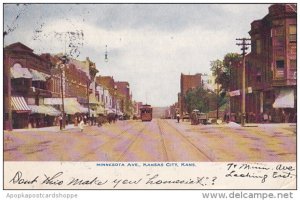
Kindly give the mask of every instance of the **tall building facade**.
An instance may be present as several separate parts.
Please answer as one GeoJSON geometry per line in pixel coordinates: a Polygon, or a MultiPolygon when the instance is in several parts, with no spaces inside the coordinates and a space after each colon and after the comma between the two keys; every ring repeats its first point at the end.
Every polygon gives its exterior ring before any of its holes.
{"type": "Polygon", "coordinates": [[[18,42],[19,43],[14,43],[4,48],[4,124],[4,128],[8,130],[15,128],[40,127],[49,125],[53,123],[54,117],[60,114],[60,112],[51,106],[44,106],[44,99],[53,96],[50,90],[51,84],[51,70],[52,66],[51,63],[46,60],[42,57],[34,53],[32,49],[23,44],[18,42]]]}
{"type": "Polygon", "coordinates": [[[124,114],[131,115],[133,114],[133,108],[132,101],[130,93],[130,86],[128,82],[124,81],[119,81],[115,83],[116,85],[117,90],[120,95],[119,99],[120,101],[120,109],[124,114]]]}
{"type": "Polygon", "coordinates": [[[201,75],[202,74],[198,73],[194,75],[185,75],[181,73],[180,86],[180,94],[178,95],[179,105],[179,111],[181,115],[187,113],[187,109],[185,101],[185,96],[188,91],[192,89],[196,89],[197,87],[201,87],[202,83],[201,79],[201,75]]]}
{"type": "MultiPolygon", "coordinates": [[[[259,122],[263,121],[276,122],[295,122],[296,118],[296,73],[297,69],[296,64],[296,38],[297,17],[295,4],[275,4],[269,7],[269,13],[262,19],[253,21],[249,33],[251,37],[251,51],[246,57],[246,120],[249,122],[259,122]]],[[[242,72],[241,61],[233,65],[231,82],[235,82],[231,86],[231,112],[238,116],[240,112],[241,94],[240,90],[242,85],[241,78],[242,72]]]]}

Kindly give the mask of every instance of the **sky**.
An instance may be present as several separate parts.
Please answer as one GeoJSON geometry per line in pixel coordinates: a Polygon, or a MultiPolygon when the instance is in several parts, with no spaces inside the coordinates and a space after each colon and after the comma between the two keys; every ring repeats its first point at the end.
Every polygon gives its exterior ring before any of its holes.
{"type": "Polygon", "coordinates": [[[177,102],[177,95],[180,90],[180,74],[210,73],[210,61],[223,58],[226,53],[233,52],[241,52],[236,43],[235,38],[248,37],[252,21],[263,18],[268,12],[269,4],[25,4],[4,4],[4,11],[4,45],[20,42],[33,49],[35,54],[48,53],[54,54],[64,52],[79,60],[85,60],[87,56],[91,61],[95,62],[101,76],[113,76],[115,81],[128,81],[134,100],[150,104],[154,106],[169,106],[177,102]],[[104,61],[107,44],[108,62],[104,61]]]}

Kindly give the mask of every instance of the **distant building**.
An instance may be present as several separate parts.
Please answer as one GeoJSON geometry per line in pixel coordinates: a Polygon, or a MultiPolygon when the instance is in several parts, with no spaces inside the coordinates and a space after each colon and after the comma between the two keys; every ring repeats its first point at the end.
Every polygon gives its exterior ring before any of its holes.
{"type": "Polygon", "coordinates": [[[129,83],[124,81],[117,81],[119,82],[115,82],[115,85],[119,95],[120,107],[120,111],[125,114],[125,113],[129,115],[134,114],[132,113],[131,112],[131,99],[129,83]]]}
{"type": "Polygon", "coordinates": [[[116,111],[116,102],[115,98],[116,94],[115,87],[115,82],[112,76],[97,76],[96,79],[96,84],[98,85],[98,89],[97,90],[104,105],[106,114],[112,112],[110,113],[115,113],[116,111]]]}
{"type": "Polygon", "coordinates": [[[185,75],[181,73],[180,86],[180,93],[179,98],[180,106],[179,110],[181,115],[182,115],[187,112],[187,110],[185,102],[185,96],[188,91],[188,90],[195,89],[198,87],[201,87],[202,83],[201,75],[202,74],[198,73],[194,75],[185,75]]]}
{"type": "Polygon", "coordinates": [[[221,87],[220,84],[216,84],[216,76],[215,76],[211,74],[202,74],[201,76],[202,82],[204,89],[211,91],[215,93],[217,93],[219,88],[221,87]]]}
{"type": "Polygon", "coordinates": [[[142,107],[143,103],[144,102],[134,102],[134,114],[138,117],[140,117],[140,108],[142,107]]]}

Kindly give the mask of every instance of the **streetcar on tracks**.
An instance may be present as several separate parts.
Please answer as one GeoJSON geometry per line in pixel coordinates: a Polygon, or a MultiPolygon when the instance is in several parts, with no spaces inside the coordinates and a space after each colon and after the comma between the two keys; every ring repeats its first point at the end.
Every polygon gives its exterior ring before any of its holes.
{"type": "Polygon", "coordinates": [[[150,105],[144,104],[146,105],[142,105],[140,109],[140,117],[142,121],[151,121],[152,119],[152,109],[151,105],[150,105]]]}

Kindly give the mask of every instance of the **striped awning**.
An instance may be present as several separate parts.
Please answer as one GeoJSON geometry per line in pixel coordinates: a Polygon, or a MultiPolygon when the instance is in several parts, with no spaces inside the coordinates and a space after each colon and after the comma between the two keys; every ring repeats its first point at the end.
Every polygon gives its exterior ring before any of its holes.
{"type": "Polygon", "coordinates": [[[31,110],[28,106],[24,98],[25,97],[19,96],[12,96],[11,99],[12,110],[18,112],[18,113],[23,112],[31,112],[31,110]]]}

